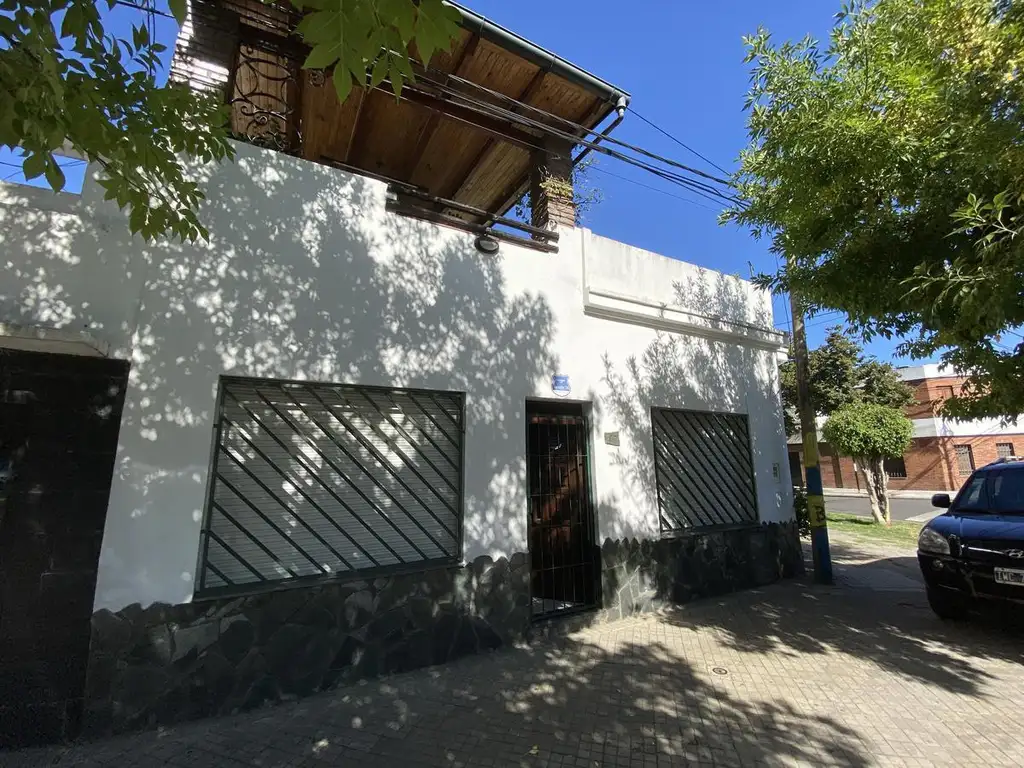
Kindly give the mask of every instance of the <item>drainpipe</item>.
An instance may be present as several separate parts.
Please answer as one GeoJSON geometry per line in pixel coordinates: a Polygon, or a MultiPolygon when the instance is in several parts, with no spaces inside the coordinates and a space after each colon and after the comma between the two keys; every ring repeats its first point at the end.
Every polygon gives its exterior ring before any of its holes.
{"type": "Polygon", "coordinates": [[[591,146],[587,146],[573,161],[573,167],[576,167],[588,154],[593,151],[594,146],[608,136],[624,119],[626,108],[628,104],[628,98],[624,97],[619,97],[616,107],[616,117],[601,133],[594,137],[591,142],[591,146]]]}

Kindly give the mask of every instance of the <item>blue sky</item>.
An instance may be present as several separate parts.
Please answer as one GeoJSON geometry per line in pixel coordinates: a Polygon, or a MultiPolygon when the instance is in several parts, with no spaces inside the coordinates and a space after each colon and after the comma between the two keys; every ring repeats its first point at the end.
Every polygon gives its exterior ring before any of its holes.
{"type": "MultiPolygon", "coordinates": [[[[749,83],[742,36],[764,25],[776,40],[798,39],[808,34],[826,40],[840,0],[731,0],[727,2],[702,2],[698,0],[645,0],[628,4],[615,0],[570,1],[566,0],[465,0],[471,8],[631,93],[633,109],[722,167],[732,171],[741,148],[747,143],[743,102],[749,83]]],[[[754,240],[745,229],[719,226],[715,206],[648,174],[604,156],[590,179],[604,192],[604,200],[589,215],[586,225],[603,235],[693,263],[748,277],[752,271],[775,271],[776,262],[764,243],[754,240]],[[696,200],[695,205],[609,176],[605,171],[696,200]]],[[[710,167],[630,113],[614,135],[662,155],[715,172],[710,167]]],[[[840,315],[830,314],[808,319],[809,344],[816,347],[840,315]]],[[[895,342],[879,339],[864,347],[882,360],[891,360],[895,342]]],[[[789,330],[788,299],[775,297],[775,322],[789,330]]]]}
{"type": "MultiPolygon", "coordinates": [[[[747,0],[711,3],[694,0],[645,0],[629,4],[615,0],[462,0],[473,9],[632,93],[632,108],[724,168],[732,169],[741,148],[747,143],[742,103],[749,84],[741,37],[765,25],[777,40],[827,36],[840,0],[788,0],[773,2],[747,0]]],[[[590,213],[586,224],[600,234],[676,258],[745,277],[756,271],[773,271],[777,265],[766,244],[754,240],[745,229],[719,226],[713,204],[614,159],[602,156],[590,181],[602,189],[604,200],[590,213]],[[663,190],[666,194],[639,186],[624,178],[663,190]]],[[[703,162],[629,113],[615,136],[665,156],[714,171],[703,162]]],[[[809,343],[814,348],[840,316],[831,313],[808,320],[809,343]]],[[[117,6],[110,15],[114,30],[128,31],[128,24],[139,22],[139,11],[117,6]]],[[[865,348],[883,360],[892,359],[893,342],[878,339],[865,348]]],[[[172,20],[157,19],[158,38],[172,46],[176,27],[172,20]]],[[[790,329],[785,297],[775,297],[776,325],[790,329]]],[[[73,166],[66,169],[70,184],[80,183],[80,170],[73,166]]],[[[0,178],[18,173],[14,166],[2,165],[0,178]]],[[[18,162],[7,152],[0,154],[0,162],[18,162]]]]}

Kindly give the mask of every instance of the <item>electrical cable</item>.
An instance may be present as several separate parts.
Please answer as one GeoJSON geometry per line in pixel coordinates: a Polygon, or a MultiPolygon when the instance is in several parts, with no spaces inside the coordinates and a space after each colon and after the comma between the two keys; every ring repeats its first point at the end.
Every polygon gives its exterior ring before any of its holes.
{"type": "MultiPolygon", "coordinates": [[[[491,118],[497,117],[557,136],[578,145],[588,146],[601,153],[648,171],[689,190],[713,202],[722,202],[733,203],[738,201],[708,185],[673,172],[658,168],[650,164],[593,142],[589,142],[551,127],[501,108],[487,102],[482,102],[455,91],[438,87],[444,93],[449,93],[453,98],[443,100],[454,104],[466,110],[491,118]]],[[[405,90],[409,90],[420,95],[437,98],[435,94],[407,86],[405,90]]],[[[447,113],[448,118],[474,125],[471,120],[447,113]]],[[[539,150],[544,148],[531,144],[524,144],[532,149],[539,150]]],[[[383,92],[387,92],[383,83],[376,87],[383,92]]],[[[431,81],[426,81],[431,85],[436,85],[431,81]]]]}
{"type": "MultiPolygon", "coordinates": [[[[598,152],[643,169],[668,180],[685,187],[699,195],[715,202],[717,198],[728,203],[737,203],[737,199],[707,184],[655,166],[595,142],[591,142],[487,102],[483,102],[424,78],[421,79],[452,98],[444,99],[470,111],[489,117],[497,117],[550,134],[584,147],[589,147],[598,152]]],[[[417,89],[412,89],[421,95],[432,96],[434,95],[417,89]]],[[[682,165],[671,161],[666,161],[672,165],[682,165]]],[[[593,132],[587,129],[581,126],[581,130],[593,132]]],[[[704,177],[708,175],[701,172],[697,172],[704,177]]],[[[648,155],[645,150],[639,150],[648,155]]]]}
{"type": "Polygon", "coordinates": [[[693,205],[713,212],[717,212],[717,210],[700,202],[635,180],[606,170],[596,166],[592,166],[587,170],[592,170],[658,193],[689,203],[693,205]]]}
{"type": "MultiPolygon", "coordinates": [[[[789,299],[787,293],[787,299],[784,303],[784,307],[789,329],[792,331],[793,327],[793,323],[789,299]]],[[[781,262],[777,253],[775,255],[777,267],[777,272],[781,272],[781,262]]]]}
{"type": "Polygon", "coordinates": [[[729,175],[728,171],[722,167],[665,130],[660,127],[650,120],[646,118],[632,107],[626,108],[641,120],[670,139],[723,173],[729,175]]]}
{"type": "Polygon", "coordinates": [[[176,18],[171,14],[143,4],[133,3],[126,0],[115,0],[115,4],[141,11],[151,16],[160,16],[172,19],[176,18]]]}
{"type": "MultiPolygon", "coordinates": [[[[611,136],[603,136],[599,132],[519,101],[506,95],[455,76],[439,75],[458,81],[506,101],[512,102],[521,107],[572,127],[576,130],[588,134],[601,135],[603,142],[614,144],[647,157],[660,163],[686,171],[726,187],[730,187],[730,182],[674,160],[667,158],[611,136]]],[[[476,99],[432,78],[422,78],[427,82],[440,90],[453,96],[479,106],[493,107],[508,118],[536,128],[548,131],[561,138],[571,140],[584,146],[597,149],[600,145],[581,139],[577,136],[564,132],[525,117],[525,116],[476,99]]],[[[437,70],[427,70],[433,73],[437,70]]]]}
{"type": "Polygon", "coordinates": [[[831,314],[831,317],[826,317],[818,322],[812,323],[806,323],[805,327],[809,328],[834,323],[841,323],[840,317],[846,314],[842,311],[838,311],[831,314]]]}

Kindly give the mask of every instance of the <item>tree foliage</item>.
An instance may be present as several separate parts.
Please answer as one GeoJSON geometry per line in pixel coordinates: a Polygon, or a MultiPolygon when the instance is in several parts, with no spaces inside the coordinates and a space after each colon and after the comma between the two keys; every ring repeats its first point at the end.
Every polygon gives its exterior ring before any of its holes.
{"type": "Polygon", "coordinates": [[[860,403],[842,408],[830,416],[823,429],[824,437],[840,454],[857,458],[880,459],[901,457],[910,444],[912,436],[912,422],[898,410],[883,405],[860,403]]]}
{"type": "Polygon", "coordinates": [[[760,282],[777,290],[794,290],[809,307],[843,310],[863,334],[907,337],[900,352],[919,358],[941,353],[943,361],[970,376],[967,389],[944,406],[951,417],[1016,416],[1024,411],[1024,346],[1017,330],[1024,324],[1024,142],[1022,100],[1024,93],[1024,4],[1018,0],[856,0],[839,13],[827,48],[810,39],[774,44],[764,29],[746,39],[753,83],[746,103],[750,146],[741,153],[741,168],[735,179],[740,203],[724,217],[749,226],[788,261],[785,270],[760,282]]]}
{"type": "MultiPolygon", "coordinates": [[[[154,40],[144,12],[128,38],[116,37],[107,30],[103,11],[112,9],[117,0],[0,0],[0,145],[20,153],[26,179],[43,176],[56,192],[64,188],[65,180],[54,156],[57,151],[76,153],[101,167],[106,197],[128,210],[130,229],[150,239],[165,233],[192,240],[207,234],[196,213],[204,193],[184,172],[189,157],[208,163],[232,157],[224,107],[211,97],[174,84],[159,87],[159,65],[169,54],[168,44],[154,40]]],[[[414,50],[426,62],[436,49],[449,47],[457,31],[457,11],[439,0],[289,0],[305,16],[297,29],[310,49],[305,67],[333,69],[333,83],[342,101],[354,86],[376,86],[388,78],[396,94],[413,75],[409,51],[414,50]]],[[[186,0],[169,0],[169,7],[180,25],[186,17],[186,0]]]]}
{"type": "Polygon", "coordinates": [[[887,475],[884,469],[884,459],[901,457],[911,442],[913,430],[911,422],[900,410],[883,405],[862,402],[846,406],[831,415],[823,427],[823,434],[827,442],[841,454],[852,457],[864,476],[873,515],[878,522],[890,523],[887,487],[887,475]]]}
{"type": "MultiPolygon", "coordinates": [[[[815,413],[827,416],[843,408],[859,403],[867,403],[899,409],[914,403],[914,390],[904,383],[893,366],[863,355],[861,346],[837,327],[830,330],[823,345],[809,352],[809,394],[815,413]]],[[[797,408],[796,370],[794,362],[788,361],[780,365],[780,375],[783,403],[785,407],[787,435],[799,430],[793,418],[797,408]]]]}

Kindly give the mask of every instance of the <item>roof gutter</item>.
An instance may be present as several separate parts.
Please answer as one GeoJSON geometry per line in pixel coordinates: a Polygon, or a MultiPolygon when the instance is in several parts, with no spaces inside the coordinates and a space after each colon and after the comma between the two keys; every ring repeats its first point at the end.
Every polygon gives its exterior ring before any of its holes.
{"type": "Polygon", "coordinates": [[[536,65],[542,69],[596,94],[605,101],[618,107],[625,108],[630,103],[630,94],[572,64],[564,59],[465,7],[449,0],[445,0],[446,4],[456,9],[462,16],[461,26],[484,39],[516,54],[536,65]]]}

